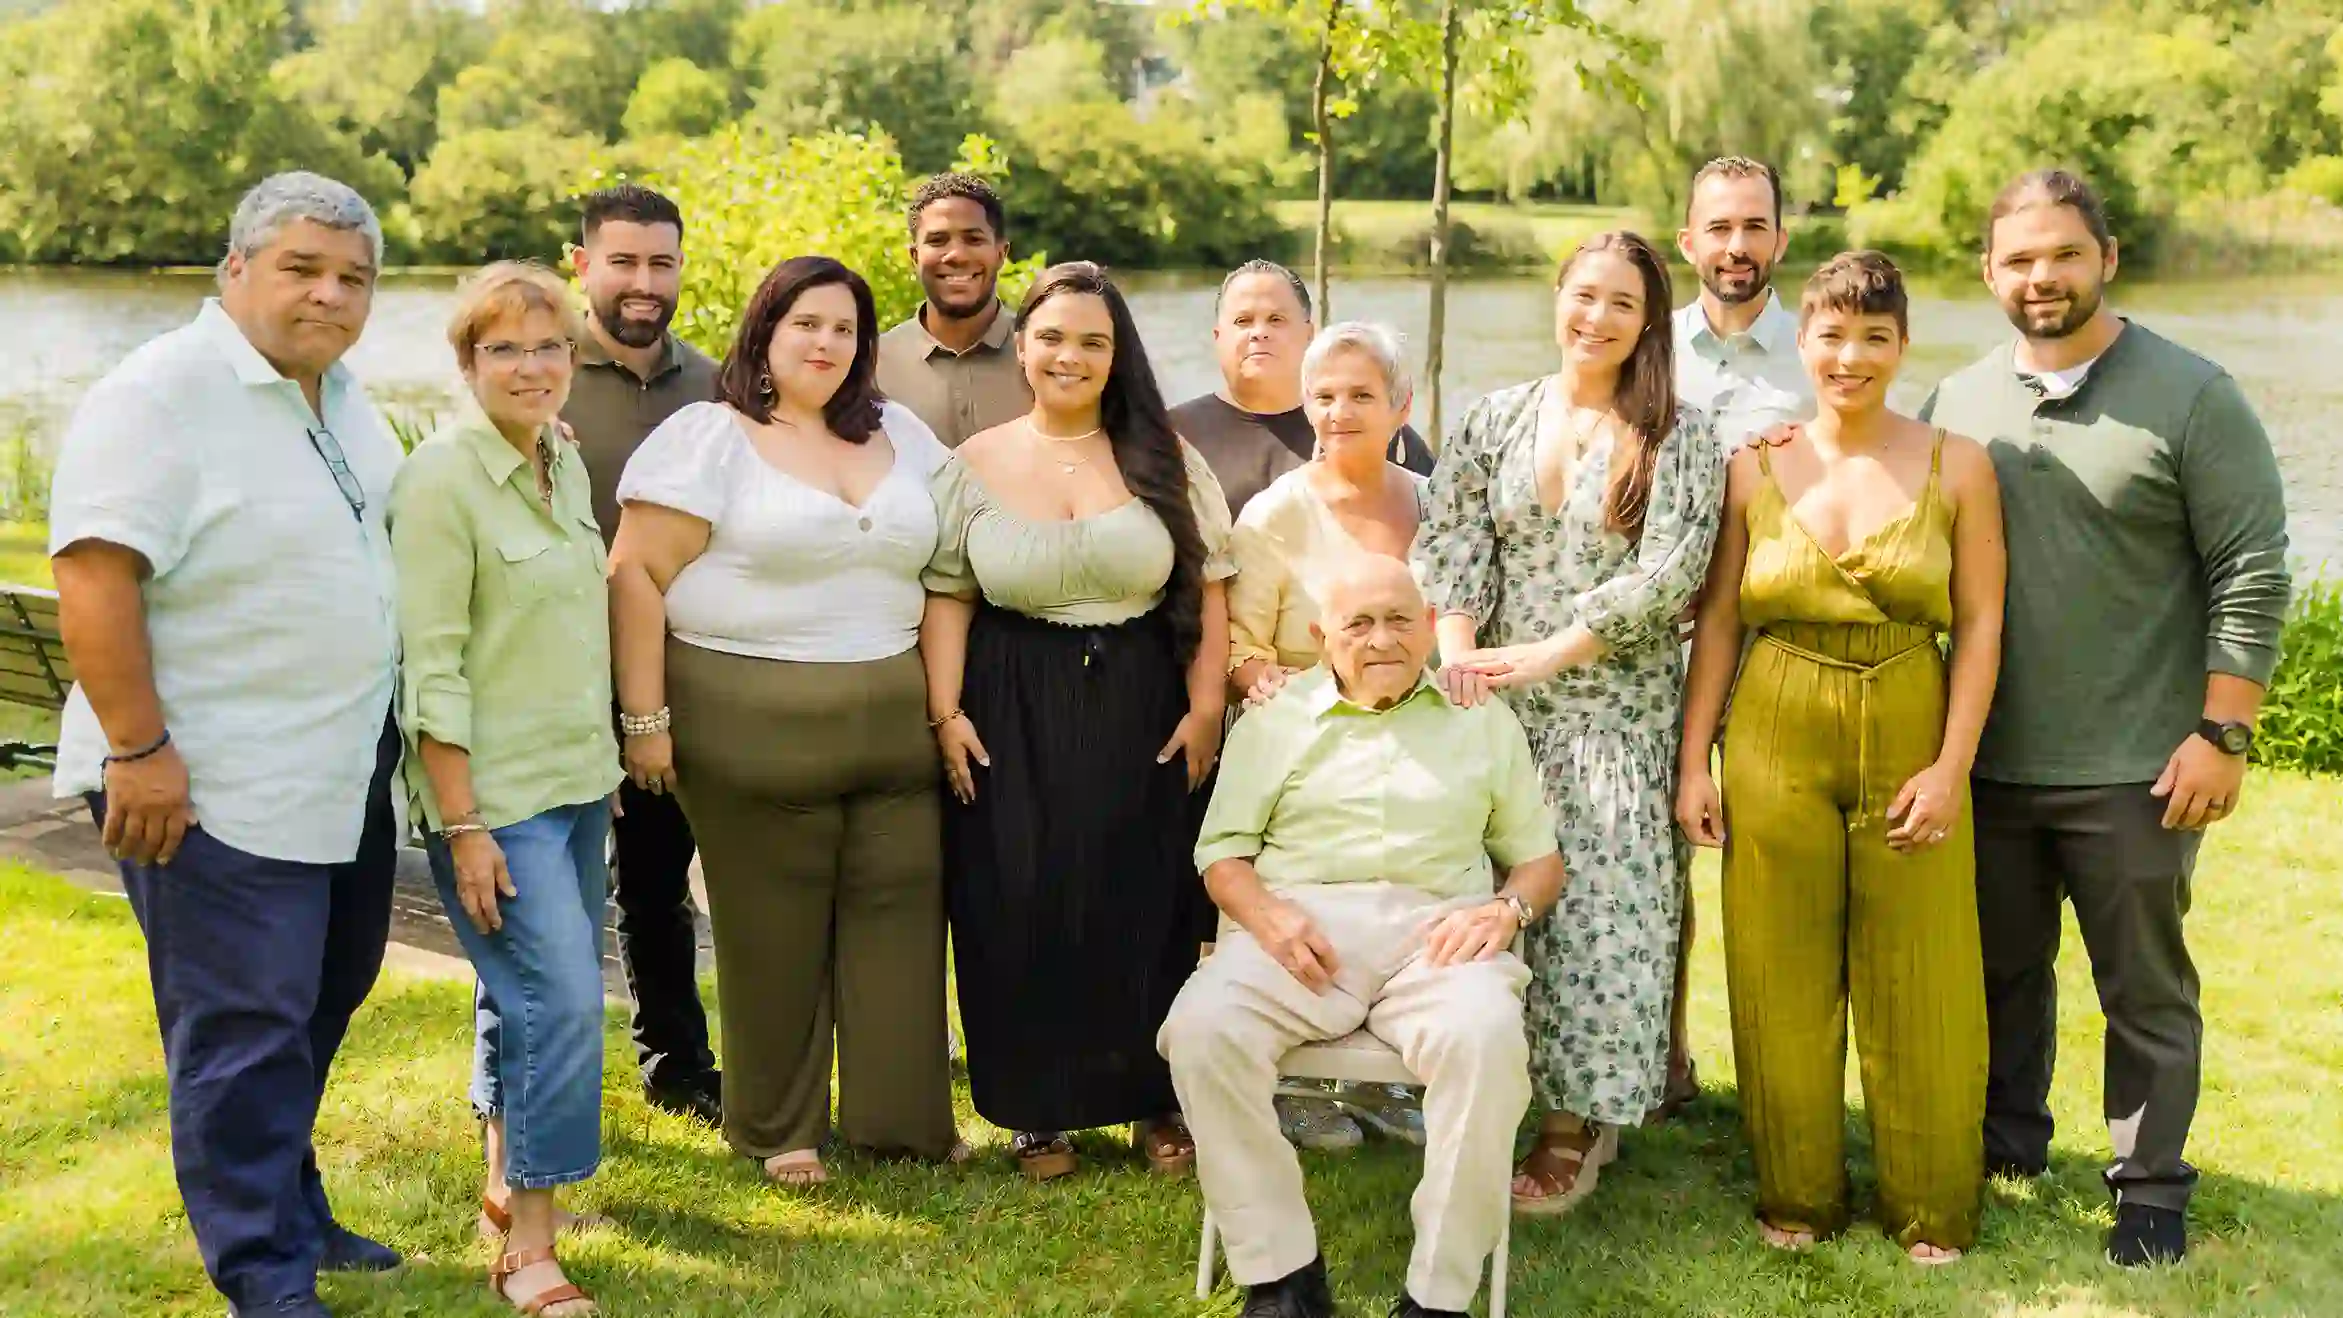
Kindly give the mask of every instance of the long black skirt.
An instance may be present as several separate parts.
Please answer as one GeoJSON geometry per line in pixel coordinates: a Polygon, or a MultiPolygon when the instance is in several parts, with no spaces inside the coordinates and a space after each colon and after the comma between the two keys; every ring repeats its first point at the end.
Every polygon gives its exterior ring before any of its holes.
{"type": "Polygon", "coordinates": [[[1155,758],[1187,711],[1185,682],[1167,624],[1156,613],[1113,626],[1079,627],[1045,622],[986,604],[972,621],[961,703],[991,757],[990,768],[976,768],[973,804],[948,800],[944,827],[947,898],[974,1107],[986,1120],[1010,1130],[1078,1130],[1149,1118],[1177,1109],[1167,1066],[1156,1051],[1156,1033],[1196,962],[1206,900],[1192,857],[1205,795],[1188,793],[1182,756],[1159,766],[1155,758]]]}

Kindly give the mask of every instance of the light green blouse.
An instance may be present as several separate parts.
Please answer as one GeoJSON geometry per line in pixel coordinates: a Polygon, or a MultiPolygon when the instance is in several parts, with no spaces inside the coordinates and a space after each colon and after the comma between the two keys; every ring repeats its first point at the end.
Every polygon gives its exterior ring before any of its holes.
{"type": "Polygon", "coordinates": [[[423,735],[468,751],[477,808],[488,827],[501,828],[560,806],[594,802],[614,790],[622,776],[612,721],[612,685],[604,547],[593,515],[585,464],[572,446],[547,432],[538,442],[551,461],[553,496],[550,512],[540,499],[529,464],[475,407],[419,445],[398,471],[388,509],[403,654],[399,713],[408,744],[406,785],[433,829],[443,821],[415,747],[423,735]]]}
{"type": "MultiPolygon", "coordinates": [[[[1147,614],[1159,602],[1175,558],[1170,534],[1149,507],[1136,497],[1101,514],[1068,520],[1031,521],[1003,507],[960,458],[955,458],[938,471],[930,484],[940,520],[938,546],[921,579],[929,591],[968,599],[979,591],[992,605],[1044,620],[1086,626],[1112,625],[1147,614]]],[[[1230,519],[1221,487],[1203,458],[1183,441],[1181,447],[1189,481],[1189,496],[1206,554],[1204,579],[1218,582],[1237,571],[1228,551],[1230,519]]]]}

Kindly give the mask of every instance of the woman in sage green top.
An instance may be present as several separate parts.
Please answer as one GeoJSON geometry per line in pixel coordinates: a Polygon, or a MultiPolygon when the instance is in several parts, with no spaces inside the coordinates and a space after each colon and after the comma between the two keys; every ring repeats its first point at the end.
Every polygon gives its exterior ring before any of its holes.
{"type": "Polygon", "coordinates": [[[1210,911],[1191,855],[1225,708],[1228,507],[1206,463],[1174,433],[1121,294],[1090,264],[1045,271],[1017,316],[1018,350],[1037,398],[1031,415],[970,438],[934,479],[939,542],[924,578],[931,599],[920,632],[931,714],[955,799],[945,815],[946,891],[975,1110],[1011,1131],[1022,1170],[1038,1180],[1074,1170],[1065,1131],[1131,1122],[1152,1166],[1183,1171],[1194,1157],[1154,1036],[1196,960],[1210,911]]]}
{"type": "Polygon", "coordinates": [[[592,1176],[599,1159],[603,1002],[600,956],[608,876],[604,856],[620,762],[609,720],[611,686],[604,556],[581,458],[553,425],[568,391],[580,326],[561,280],[533,264],[497,263],[479,273],[461,294],[448,334],[473,397],[464,415],[418,446],[395,480],[389,512],[404,657],[400,701],[410,788],[430,830],[426,850],[443,905],[477,973],[477,1055],[471,1097],[485,1128],[487,1167],[482,1223],[506,1238],[490,1280],[510,1304],[562,1318],[595,1312],[553,1259],[557,1188],[592,1176]]]}

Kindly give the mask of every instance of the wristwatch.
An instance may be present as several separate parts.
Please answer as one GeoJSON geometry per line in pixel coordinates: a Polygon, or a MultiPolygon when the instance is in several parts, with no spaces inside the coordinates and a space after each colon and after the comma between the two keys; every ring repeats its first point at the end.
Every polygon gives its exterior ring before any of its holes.
{"type": "Polygon", "coordinates": [[[1499,899],[1510,907],[1516,919],[1518,928],[1525,929],[1534,919],[1532,908],[1522,897],[1512,894],[1500,894],[1499,899]]]}
{"type": "Polygon", "coordinates": [[[2200,723],[2197,734],[2225,753],[2234,756],[2241,756],[2250,752],[2254,738],[2254,729],[2250,724],[2232,721],[2225,722],[2206,719],[2200,723]]]}

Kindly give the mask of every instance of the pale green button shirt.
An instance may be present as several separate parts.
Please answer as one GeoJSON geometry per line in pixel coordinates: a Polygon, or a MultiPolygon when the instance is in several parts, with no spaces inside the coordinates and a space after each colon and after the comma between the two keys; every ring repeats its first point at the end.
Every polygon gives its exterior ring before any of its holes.
{"type": "Polygon", "coordinates": [[[1239,717],[1226,745],[1220,775],[1194,854],[1199,871],[1228,858],[1251,858],[1264,883],[1273,890],[1328,884],[1381,881],[1410,886],[1443,898],[1493,892],[1492,862],[1508,868],[1555,853],[1557,833],[1525,735],[1510,708],[1494,699],[1467,710],[1449,702],[1427,674],[1407,696],[1380,712],[1343,698],[1330,671],[1322,665],[1295,677],[1277,697],[1239,717]]]}
{"type": "Polygon", "coordinates": [[[401,726],[409,741],[407,784],[432,828],[443,821],[414,747],[423,735],[468,750],[477,810],[491,829],[518,823],[552,808],[596,801],[615,789],[622,775],[612,723],[612,687],[605,560],[583,461],[571,445],[548,433],[537,441],[551,457],[553,495],[549,512],[527,462],[479,411],[471,410],[418,446],[400,470],[391,494],[390,535],[398,576],[398,613],[404,656],[400,702],[401,726]]]}

